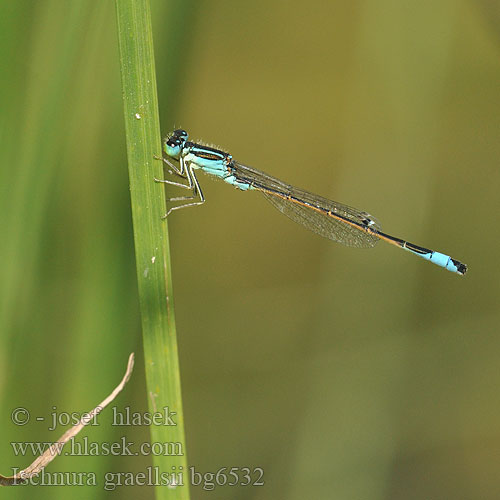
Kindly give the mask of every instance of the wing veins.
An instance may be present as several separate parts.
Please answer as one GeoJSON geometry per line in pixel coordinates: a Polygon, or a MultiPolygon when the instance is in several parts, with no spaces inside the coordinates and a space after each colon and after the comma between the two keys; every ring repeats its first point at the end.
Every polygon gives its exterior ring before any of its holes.
{"type": "Polygon", "coordinates": [[[285,183],[270,175],[234,162],[234,174],[237,179],[250,185],[261,192],[270,203],[287,217],[319,235],[331,240],[339,242],[347,246],[362,248],[373,247],[379,240],[376,234],[381,228],[377,220],[368,213],[346,205],[327,199],[285,183]]]}

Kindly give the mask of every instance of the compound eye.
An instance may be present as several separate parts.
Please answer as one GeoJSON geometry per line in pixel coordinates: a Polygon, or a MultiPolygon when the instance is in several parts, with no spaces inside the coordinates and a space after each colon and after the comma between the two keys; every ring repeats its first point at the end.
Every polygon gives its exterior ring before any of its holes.
{"type": "Polygon", "coordinates": [[[164,142],[164,150],[167,155],[173,158],[178,159],[184,144],[186,141],[188,136],[187,132],[181,129],[175,129],[172,133],[164,142]]]}
{"type": "Polygon", "coordinates": [[[175,159],[178,159],[180,155],[181,151],[181,142],[183,142],[178,139],[179,138],[171,137],[169,139],[164,142],[164,152],[169,156],[175,159]]]}
{"type": "Polygon", "coordinates": [[[181,129],[176,129],[173,133],[172,135],[182,140],[187,140],[188,136],[188,134],[185,130],[181,129]]]}
{"type": "Polygon", "coordinates": [[[172,137],[167,140],[167,145],[172,147],[179,146],[180,146],[181,142],[179,138],[175,137],[172,137]]]}

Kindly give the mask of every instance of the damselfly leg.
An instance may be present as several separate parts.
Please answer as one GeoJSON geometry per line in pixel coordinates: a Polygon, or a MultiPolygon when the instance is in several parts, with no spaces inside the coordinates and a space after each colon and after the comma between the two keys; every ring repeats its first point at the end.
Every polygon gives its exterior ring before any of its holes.
{"type": "Polygon", "coordinates": [[[180,167],[179,169],[172,163],[166,158],[162,156],[162,157],[155,155],[152,157],[156,160],[162,161],[164,163],[173,170],[170,172],[173,173],[183,178],[186,178],[186,174],[183,170],[184,166],[183,163],[180,163],[180,167]]]}
{"type": "MultiPolygon", "coordinates": [[[[163,183],[191,190],[193,195],[187,196],[169,198],[168,201],[185,201],[199,198],[199,201],[187,203],[172,207],[162,216],[162,219],[167,218],[172,211],[188,207],[200,205],[204,203],[205,199],[197,178],[192,164],[186,164],[183,158],[180,158],[179,162],[180,164],[180,168],[175,170],[176,173],[188,181],[187,185],[164,179],[160,179],[154,178],[155,182],[163,183]]],[[[168,161],[167,163],[172,166],[168,161]]]]}

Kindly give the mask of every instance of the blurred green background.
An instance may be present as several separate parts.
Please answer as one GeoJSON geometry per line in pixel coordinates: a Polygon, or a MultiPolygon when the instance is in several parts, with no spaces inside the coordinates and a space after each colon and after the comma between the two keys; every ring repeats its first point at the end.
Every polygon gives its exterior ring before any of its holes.
{"type": "MultiPolygon", "coordinates": [[[[235,158],[293,184],[376,214],[388,233],[455,256],[470,266],[463,279],[383,243],[372,250],[348,249],[310,233],[279,214],[262,198],[200,176],[207,201],[203,207],[176,212],[169,221],[189,463],[202,473],[233,467],[264,468],[265,487],[192,487],[192,498],[243,499],[500,499],[500,375],[498,229],[500,90],[500,9],[497,2],[456,0],[426,1],[238,2],[228,1],[152,2],[162,130],[185,127],[193,139],[207,141],[231,152],[235,158]]],[[[133,247],[114,5],[111,1],[20,0],[0,3],[1,112],[0,117],[0,336],[0,457],[4,476],[31,463],[32,456],[14,456],[11,441],[54,441],[62,432],[34,419],[57,411],[84,412],[102,400],[121,378],[129,351],[138,353],[134,376],[116,403],[140,411],[147,410],[133,247]],[[33,420],[26,426],[14,426],[10,414],[15,407],[29,408],[33,420]]],[[[46,471],[83,471],[97,474],[98,487],[21,487],[7,490],[11,498],[105,498],[153,498],[153,488],[121,487],[110,493],[102,487],[106,471],[142,472],[151,465],[150,457],[99,457],[59,457],[46,471]]],[[[86,428],[76,440],[141,442],[149,439],[147,427],[110,427],[110,412],[102,413],[99,426],[86,428]]]]}

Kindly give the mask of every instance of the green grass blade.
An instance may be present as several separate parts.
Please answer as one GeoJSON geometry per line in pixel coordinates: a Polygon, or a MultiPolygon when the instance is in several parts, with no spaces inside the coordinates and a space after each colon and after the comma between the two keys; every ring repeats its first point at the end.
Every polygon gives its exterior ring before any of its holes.
{"type": "Polygon", "coordinates": [[[162,163],[153,159],[153,155],[160,155],[161,148],[150,10],[149,0],[116,0],[119,42],[130,183],[138,282],[142,320],[145,359],[149,406],[152,412],[162,411],[166,407],[175,414],[172,419],[177,425],[151,425],[152,443],[170,443],[170,456],[154,456],[154,465],[161,472],[184,471],[182,478],[184,486],[157,488],[157,498],[188,499],[189,495],[187,480],[187,466],[176,335],[173,308],[167,225],[160,217],[165,212],[165,199],[163,186],[154,182],[153,178],[163,176],[162,163]]]}

